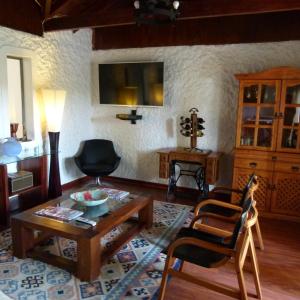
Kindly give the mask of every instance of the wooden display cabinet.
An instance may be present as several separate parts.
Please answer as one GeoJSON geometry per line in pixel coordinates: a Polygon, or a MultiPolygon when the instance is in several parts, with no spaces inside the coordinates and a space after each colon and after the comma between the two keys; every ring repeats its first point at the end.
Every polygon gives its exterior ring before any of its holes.
{"type": "Polygon", "coordinates": [[[258,208],[264,215],[284,219],[300,220],[300,124],[300,69],[285,67],[280,67],[253,74],[240,74],[235,76],[240,82],[237,124],[236,145],[234,152],[234,166],[233,187],[240,188],[244,186],[249,175],[254,172],[258,175],[260,184],[256,196],[258,208]]]}
{"type": "Polygon", "coordinates": [[[10,214],[14,211],[22,211],[47,201],[47,155],[38,155],[34,156],[21,158],[14,158],[0,159],[0,224],[4,226],[9,225],[10,214]],[[10,191],[9,187],[8,172],[8,165],[16,162],[18,170],[25,170],[33,173],[33,186],[14,193],[10,191]]]}

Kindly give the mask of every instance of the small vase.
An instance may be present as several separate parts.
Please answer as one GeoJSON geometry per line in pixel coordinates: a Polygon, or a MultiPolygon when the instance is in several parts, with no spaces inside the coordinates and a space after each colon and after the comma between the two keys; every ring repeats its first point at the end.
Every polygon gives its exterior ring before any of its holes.
{"type": "Polygon", "coordinates": [[[16,156],[20,154],[22,150],[22,147],[20,143],[16,139],[12,138],[8,138],[6,142],[5,142],[1,145],[2,151],[1,151],[4,155],[11,156],[16,156]]]}

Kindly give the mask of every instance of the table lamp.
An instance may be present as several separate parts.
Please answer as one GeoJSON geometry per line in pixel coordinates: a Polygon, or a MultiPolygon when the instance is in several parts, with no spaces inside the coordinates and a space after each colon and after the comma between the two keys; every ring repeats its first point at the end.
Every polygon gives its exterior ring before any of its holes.
{"type": "Polygon", "coordinates": [[[59,136],[60,132],[65,100],[66,92],[63,90],[58,90],[44,89],[41,91],[42,95],[45,109],[45,113],[48,131],[49,136],[50,148],[50,164],[49,179],[48,194],[48,198],[51,199],[58,197],[62,195],[62,190],[60,178],[59,165],[58,153],[59,141],[59,136]]]}

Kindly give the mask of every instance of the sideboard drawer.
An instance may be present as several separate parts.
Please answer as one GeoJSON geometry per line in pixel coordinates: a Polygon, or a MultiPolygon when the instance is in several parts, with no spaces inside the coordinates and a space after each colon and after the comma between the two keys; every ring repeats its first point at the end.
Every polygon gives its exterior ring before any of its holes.
{"type": "Polygon", "coordinates": [[[300,163],[293,163],[277,162],[275,165],[275,171],[284,172],[295,173],[300,174],[300,163]]]}
{"type": "Polygon", "coordinates": [[[273,170],[274,162],[269,160],[262,160],[250,159],[246,158],[244,159],[240,158],[236,158],[234,161],[234,167],[239,168],[244,168],[256,170],[267,170],[271,171],[273,170]]]}

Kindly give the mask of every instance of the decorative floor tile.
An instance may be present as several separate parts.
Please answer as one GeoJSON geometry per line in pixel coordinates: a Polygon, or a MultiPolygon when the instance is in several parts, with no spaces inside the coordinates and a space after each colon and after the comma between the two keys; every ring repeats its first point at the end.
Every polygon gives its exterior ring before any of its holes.
{"type": "MultiPolygon", "coordinates": [[[[66,271],[44,263],[30,259],[16,259],[11,254],[11,242],[10,229],[0,233],[0,290],[13,299],[18,300],[117,300],[123,299],[128,300],[137,299],[150,300],[159,288],[166,255],[160,253],[162,249],[166,247],[171,239],[187,219],[186,226],[190,221],[190,213],[191,207],[182,205],[170,204],[154,201],[154,224],[150,230],[144,230],[128,243],[102,267],[100,276],[92,283],[82,282],[66,271]]],[[[42,249],[71,260],[77,260],[77,246],[76,242],[62,238],[54,237],[43,244],[42,249]]],[[[102,245],[113,243],[114,239],[128,229],[130,225],[122,224],[107,235],[101,241],[102,245]]]]}
{"type": "Polygon", "coordinates": [[[12,264],[8,264],[6,265],[0,265],[0,279],[5,279],[17,276],[19,272],[19,268],[16,266],[12,264]]]}
{"type": "Polygon", "coordinates": [[[117,254],[117,258],[118,257],[120,263],[129,262],[137,261],[137,258],[134,252],[132,251],[128,251],[126,252],[122,252],[117,254]]]}
{"type": "Polygon", "coordinates": [[[71,299],[74,295],[74,289],[72,286],[68,285],[57,285],[59,286],[55,286],[48,288],[47,293],[48,291],[48,296],[49,300],[66,300],[71,299]]]}
{"type": "Polygon", "coordinates": [[[103,290],[101,284],[102,283],[98,281],[96,282],[85,284],[81,284],[80,287],[81,297],[84,299],[94,296],[99,295],[103,295],[103,290]]]}
{"type": "Polygon", "coordinates": [[[147,288],[143,287],[136,287],[132,289],[131,288],[133,295],[140,297],[150,296],[151,295],[148,290],[147,288]]]}

